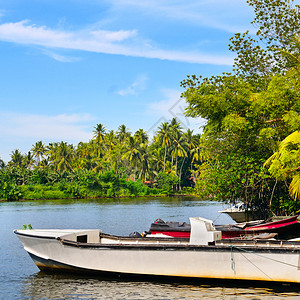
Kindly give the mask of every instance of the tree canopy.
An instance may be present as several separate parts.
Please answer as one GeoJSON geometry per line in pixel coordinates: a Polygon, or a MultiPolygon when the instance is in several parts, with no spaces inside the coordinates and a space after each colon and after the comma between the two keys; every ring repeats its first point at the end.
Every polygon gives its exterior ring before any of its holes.
{"type": "Polygon", "coordinates": [[[260,207],[261,211],[268,210],[269,206],[277,213],[283,213],[300,208],[294,205],[287,207],[284,203],[290,201],[285,180],[292,178],[293,183],[290,188],[291,194],[296,200],[299,196],[297,181],[300,162],[299,158],[293,151],[283,152],[281,144],[289,134],[294,137],[293,132],[300,129],[300,114],[299,63],[299,49],[298,36],[300,28],[300,18],[297,5],[293,6],[293,1],[248,0],[248,4],[254,8],[255,18],[252,23],[257,27],[256,38],[247,32],[235,34],[230,40],[229,48],[236,53],[236,57],[233,72],[207,78],[201,76],[189,75],[180,84],[185,90],[182,95],[186,100],[188,105],[186,111],[187,116],[204,118],[206,121],[200,143],[200,147],[204,163],[198,166],[199,177],[196,185],[198,193],[204,197],[210,196],[225,201],[243,201],[250,207],[260,207]],[[293,176],[279,177],[279,169],[273,172],[275,164],[283,173],[285,167],[274,160],[269,170],[263,164],[274,152],[279,153],[278,159],[287,155],[293,163],[293,176]]]}

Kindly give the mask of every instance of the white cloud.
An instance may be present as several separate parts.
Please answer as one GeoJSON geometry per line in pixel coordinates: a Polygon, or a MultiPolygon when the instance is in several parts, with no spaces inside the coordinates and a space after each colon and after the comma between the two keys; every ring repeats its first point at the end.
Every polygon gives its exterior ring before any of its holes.
{"type": "Polygon", "coordinates": [[[88,114],[63,114],[51,116],[47,115],[27,114],[23,113],[5,112],[1,111],[0,114],[0,158],[7,162],[10,160],[10,155],[13,150],[18,149],[23,153],[27,153],[35,142],[42,140],[44,143],[64,141],[75,145],[81,141],[88,142],[92,137],[92,130],[89,122],[94,119],[88,114]]]}
{"type": "Polygon", "coordinates": [[[91,35],[95,37],[97,39],[103,40],[111,42],[120,42],[127,39],[131,38],[137,35],[137,32],[134,30],[130,31],[126,31],[122,30],[113,32],[114,31],[95,30],[97,31],[91,31],[91,35]]]}
{"type": "MultiPolygon", "coordinates": [[[[62,31],[49,29],[44,26],[38,26],[29,24],[27,20],[15,23],[5,23],[0,25],[0,40],[13,43],[42,46],[48,48],[64,49],[79,50],[91,52],[122,55],[129,56],[151,58],[192,63],[210,64],[217,65],[227,65],[231,66],[233,62],[233,57],[228,57],[228,55],[212,55],[195,52],[189,52],[158,49],[147,42],[143,40],[139,40],[135,30],[123,31],[125,30],[115,31],[99,31],[91,30],[72,32],[62,31]]],[[[60,58],[56,56],[55,60],[60,58]]]]}
{"type": "Polygon", "coordinates": [[[109,31],[69,32],[49,29],[44,26],[31,25],[28,20],[22,20],[24,21],[13,23],[5,23],[0,25],[0,36],[1,40],[23,44],[32,44],[50,47],[85,50],[90,51],[100,51],[101,47],[107,45],[111,42],[119,42],[136,35],[136,31],[124,31],[122,30],[113,32],[109,31]]]}
{"type": "Polygon", "coordinates": [[[148,78],[144,75],[141,75],[131,84],[126,88],[118,91],[117,92],[120,96],[135,95],[136,95],[140,92],[145,89],[146,82],[148,78]]]}

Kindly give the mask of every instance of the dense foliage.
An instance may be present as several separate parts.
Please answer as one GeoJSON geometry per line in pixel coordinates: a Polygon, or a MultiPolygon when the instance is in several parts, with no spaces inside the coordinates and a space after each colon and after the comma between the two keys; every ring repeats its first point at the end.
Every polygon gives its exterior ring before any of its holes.
{"type": "Polygon", "coordinates": [[[237,57],[235,61],[234,72],[208,78],[192,75],[181,83],[185,90],[183,94],[188,104],[186,115],[193,117],[201,117],[207,120],[200,144],[201,153],[204,163],[198,166],[199,176],[196,185],[197,192],[203,197],[212,196],[217,199],[230,202],[243,201],[247,206],[259,208],[263,215],[267,214],[270,207],[276,214],[293,213],[299,212],[300,204],[296,201],[299,196],[299,174],[300,168],[299,141],[289,145],[289,151],[283,152],[279,145],[287,136],[300,129],[299,51],[298,35],[300,30],[300,17],[298,11],[299,6],[292,6],[292,1],[248,0],[248,4],[254,8],[256,16],[253,22],[258,28],[257,34],[258,40],[250,36],[249,32],[242,34],[238,33],[231,40],[230,49],[236,53],[237,57]],[[288,180],[293,180],[290,190],[292,198],[288,194],[288,180]],[[279,151],[275,159],[267,159],[279,151]],[[270,170],[266,167],[271,164],[270,170]],[[280,176],[285,172],[286,176],[280,176]],[[263,164],[267,160],[268,164],[263,164]]]}
{"type": "Polygon", "coordinates": [[[11,154],[11,159],[6,166],[2,160],[0,167],[0,198],[11,200],[21,199],[54,198],[110,197],[167,194],[181,191],[183,187],[189,187],[194,184],[192,180],[194,165],[198,163],[197,149],[200,137],[189,130],[184,132],[179,122],[175,119],[162,123],[151,142],[145,130],[140,129],[133,134],[122,124],[115,133],[113,130],[107,132],[103,124],[97,124],[94,129],[94,138],[86,143],[81,142],[76,146],[65,142],[45,144],[41,141],[36,142],[27,154],[23,154],[18,150],[14,150],[11,154]]]}

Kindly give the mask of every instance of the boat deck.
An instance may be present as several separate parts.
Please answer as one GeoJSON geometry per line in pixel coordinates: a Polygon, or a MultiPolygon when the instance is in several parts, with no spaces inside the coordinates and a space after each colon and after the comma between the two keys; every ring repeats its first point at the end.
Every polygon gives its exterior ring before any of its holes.
{"type": "Polygon", "coordinates": [[[228,247],[232,249],[232,251],[247,250],[252,251],[254,250],[259,252],[262,251],[271,250],[277,252],[293,252],[300,253],[300,242],[296,241],[274,240],[266,240],[254,239],[250,240],[230,239],[225,239],[210,243],[207,245],[191,245],[187,239],[183,238],[152,237],[139,237],[135,238],[129,237],[112,235],[108,234],[100,233],[100,241],[95,243],[90,243],[64,239],[60,239],[62,243],[67,246],[83,248],[106,248],[104,247],[115,249],[119,248],[128,249],[132,248],[147,249],[171,249],[194,250],[228,251],[228,247]]]}

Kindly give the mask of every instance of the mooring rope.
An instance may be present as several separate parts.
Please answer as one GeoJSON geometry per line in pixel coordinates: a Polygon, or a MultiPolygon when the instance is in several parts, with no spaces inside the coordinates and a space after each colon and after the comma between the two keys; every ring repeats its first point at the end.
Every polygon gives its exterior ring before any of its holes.
{"type": "Polygon", "coordinates": [[[266,276],[270,279],[272,279],[272,277],[271,277],[267,274],[255,264],[242,253],[241,254],[247,261],[248,259],[248,263],[249,262],[260,271],[266,276]]]}
{"type": "MultiPolygon", "coordinates": [[[[298,268],[299,267],[298,265],[294,265],[286,262],[274,259],[260,254],[253,252],[255,251],[251,251],[232,245],[230,245],[231,249],[231,252],[233,248],[236,248],[238,250],[243,251],[250,254],[253,254],[260,257],[271,260],[278,263],[284,264],[289,266],[298,268]]],[[[245,257],[244,254],[243,257],[245,257]]]]}
{"type": "Polygon", "coordinates": [[[231,246],[231,267],[235,274],[235,264],[233,252],[233,246],[231,246]]]}

